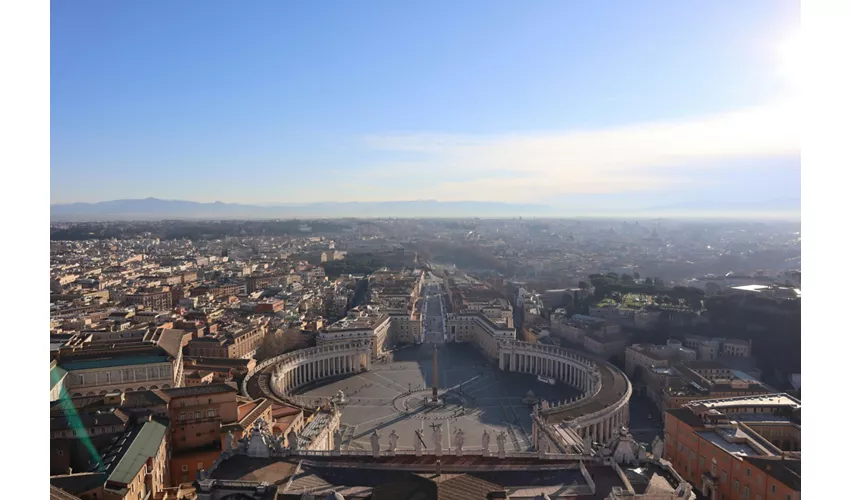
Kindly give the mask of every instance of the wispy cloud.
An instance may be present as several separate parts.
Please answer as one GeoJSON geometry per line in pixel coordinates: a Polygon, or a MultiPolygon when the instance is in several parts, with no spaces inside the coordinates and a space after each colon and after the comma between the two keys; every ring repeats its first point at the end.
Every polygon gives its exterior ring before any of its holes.
{"type": "Polygon", "coordinates": [[[707,169],[731,159],[741,160],[799,154],[800,147],[797,108],[792,100],[738,111],[687,119],[635,124],[595,130],[577,130],[485,136],[420,133],[378,135],[365,138],[365,145],[368,149],[416,156],[417,160],[370,169],[368,174],[391,178],[406,177],[411,181],[395,194],[411,198],[427,198],[443,200],[495,200],[525,202],[551,199],[572,194],[608,194],[658,190],[695,182],[688,174],[696,164],[707,169]]]}

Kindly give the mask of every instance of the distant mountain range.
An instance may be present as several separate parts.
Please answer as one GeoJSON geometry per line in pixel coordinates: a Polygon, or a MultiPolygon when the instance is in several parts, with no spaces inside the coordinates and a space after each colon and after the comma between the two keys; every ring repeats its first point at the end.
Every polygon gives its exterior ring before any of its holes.
{"type": "Polygon", "coordinates": [[[800,213],[800,198],[780,198],[762,201],[725,202],[721,203],[703,200],[653,207],[640,207],[627,211],[620,209],[600,209],[586,205],[575,206],[568,210],[540,204],[522,204],[472,201],[444,202],[428,200],[381,202],[327,202],[266,206],[217,202],[205,203],[181,200],[165,200],[153,198],[108,201],[96,203],[51,204],[51,221],[199,219],[327,218],[414,217],[535,217],[582,216],[617,217],[624,215],[661,217],[716,216],[793,216],[800,213]]]}
{"type": "Polygon", "coordinates": [[[464,201],[456,202],[441,202],[430,200],[379,202],[330,202],[269,206],[224,203],[220,202],[206,203],[178,200],[165,200],[154,198],[144,198],[89,203],[51,204],[51,220],[56,221],[183,219],[254,219],[258,218],[329,217],[508,217],[551,214],[550,207],[543,205],[464,201]]]}
{"type": "Polygon", "coordinates": [[[801,199],[798,197],[785,197],[759,201],[748,201],[716,203],[705,200],[695,200],[682,203],[647,208],[646,211],[712,211],[719,212],[742,211],[776,211],[780,212],[793,211],[799,211],[801,207],[801,199]]]}

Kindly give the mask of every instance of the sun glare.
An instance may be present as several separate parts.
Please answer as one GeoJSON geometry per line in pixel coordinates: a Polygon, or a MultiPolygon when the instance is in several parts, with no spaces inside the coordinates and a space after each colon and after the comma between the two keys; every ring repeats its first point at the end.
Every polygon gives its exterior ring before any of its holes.
{"type": "Polygon", "coordinates": [[[777,49],[778,63],[778,70],[782,78],[796,88],[800,88],[804,75],[803,64],[802,41],[801,37],[799,33],[795,33],[779,45],[777,49]]]}

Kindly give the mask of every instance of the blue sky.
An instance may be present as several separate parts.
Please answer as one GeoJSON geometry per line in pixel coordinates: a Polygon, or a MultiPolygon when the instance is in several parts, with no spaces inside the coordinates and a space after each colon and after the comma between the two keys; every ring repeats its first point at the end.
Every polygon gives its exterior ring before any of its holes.
{"type": "Polygon", "coordinates": [[[655,206],[698,198],[719,203],[748,196],[756,200],[800,196],[800,172],[794,40],[799,29],[799,2],[768,0],[692,2],[651,0],[518,2],[487,0],[411,2],[132,1],[52,1],[51,10],[51,201],[55,203],[149,197],[268,204],[335,200],[362,201],[426,199],[511,201],[559,206],[645,203],[655,206]]]}

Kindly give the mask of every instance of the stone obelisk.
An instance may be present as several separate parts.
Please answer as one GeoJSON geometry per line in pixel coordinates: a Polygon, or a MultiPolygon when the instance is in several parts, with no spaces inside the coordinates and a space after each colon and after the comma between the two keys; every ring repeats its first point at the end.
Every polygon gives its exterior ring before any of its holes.
{"type": "Polygon", "coordinates": [[[433,354],[433,369],[432,392],[432,400],[437,403],[438,400],[438,366],[437,347],[435,343],[433,354]]]}

